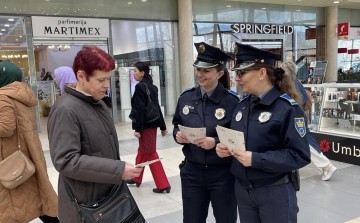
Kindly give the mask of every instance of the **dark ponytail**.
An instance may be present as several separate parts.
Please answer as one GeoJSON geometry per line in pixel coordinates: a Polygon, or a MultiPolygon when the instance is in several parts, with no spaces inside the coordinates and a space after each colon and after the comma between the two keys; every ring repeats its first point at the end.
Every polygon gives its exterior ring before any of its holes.
{"type": "Polygon", "coordinates": [[[219,80],[219,82],[223,84],[224,87],[228,90],[230,90],[230,75],[225,65],[220,65],[216,67],[217,72],[223,71],[224,73],[219,80]]]}

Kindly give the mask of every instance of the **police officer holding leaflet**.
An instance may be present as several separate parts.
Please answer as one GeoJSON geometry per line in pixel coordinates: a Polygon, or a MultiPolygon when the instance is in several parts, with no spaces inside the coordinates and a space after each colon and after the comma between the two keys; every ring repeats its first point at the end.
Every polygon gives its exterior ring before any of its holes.
{"type": "Polygon", "coordinates": [[[179,98],[176,110],[173,119],[174,128],[173,135],[176,142],[183,145],[183,150],[186,160],[185,164],[181,168],[180,174],[182,187],[183,213],[183,223],[206,223],[210,201],[213,208],[213,213],[217,223],[235,223],[237,218],[236,201],[234,190],[235,177],[230,173],[231,157],[221,158],[216,154],[215,147],[219,140],[215,128],[218,125],[230,128],[231,117],[234,108],[239,101],[238,97],[229,91],[229,74],[225,66],[226,61],[232,58],[221,50],[202,42],[195,44],[198,54],[197,59],[194,64],[196,71],[196,76],[199,86],[184,91],[179,98]],[[188,127],[197,128],[206,127],[206,137],[198,139],[191,143],[179,129],[178,124],[188,127]]]}
{"type": "Polygon", "coordinates": [[[310,153],[308,143],[306,139],[306,124],[303,110],[298,106],[293,81],[285,74],[283,69],[274,67],[276,60],[280,60],[281,56],[277,54],[247,45],[236,43],[235,49],[236,61],[234,68],[240,78],[239,83],[248,95],[236,107],[232,116],[231,129],[244,132],[245,147],[246,151],[236,149],[231,151],[223,144],[219,143],[216,148],[217,154],[221,157],[233,156],[231,171],[236,178],[235,189],[241,223],[296,223],[298,209],[296,192],[289,173],[306,165],[310,162],[310,153]]]}

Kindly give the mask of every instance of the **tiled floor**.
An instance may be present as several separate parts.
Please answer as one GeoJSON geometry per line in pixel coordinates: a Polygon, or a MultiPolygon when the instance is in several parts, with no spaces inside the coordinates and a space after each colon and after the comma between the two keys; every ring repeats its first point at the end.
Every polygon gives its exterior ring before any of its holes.
{"type": "MultiPolygon", "coordinates": [[[[333,161],[338,170],[328,182],[321,181],[320,177],[311,165],[301,169],[301,189],[298,193],[298,203],[300,210],[298,217],[298,223],[360,223],[360,166],[356,166],[339,162],[333,161]]],[[[138,188],[135,186],[129,186],[139,206],[148,223],[182,223],[182,206],[180,180],[178,165],[183,158],[180,146],[174,142],[170,132],[166,137],[158,136],[157,148],[167,174],[172,188],[170,194],[156,194],[151,191],[155,186],[149,168],[146,168],[142,185],[138,188]]],[[[129,123],[121,123],[116,125],[119,138],[121,159],[125,161],[134,163],[138,142],[133,136],[133,132],[129,123]]],[[[46,134],[46,125],[42,125],[42,130],[40,136],[48,166],[48,172],[52,183],[55,189],[57,188],[57,173],[52,164],[49,156],[47,135],[46,134]]],[[[215,221],[210,207],[207,223],[215,223],[215,221]]],[[[167,125],[170,131],[172,128],[170,116],[167,120],[167,125]]],[[[41,223],[41,220],[36,219],[30,223],[41,223]]]]}

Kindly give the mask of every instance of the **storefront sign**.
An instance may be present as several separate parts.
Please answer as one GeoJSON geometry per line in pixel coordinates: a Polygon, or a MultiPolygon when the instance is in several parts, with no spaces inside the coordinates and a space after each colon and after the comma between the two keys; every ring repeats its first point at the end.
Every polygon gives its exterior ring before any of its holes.
{"type": "Polygon", "coordinates": [[[312,133],[315,137],[324,155],[331,159],[351,164],[360,165],[360,139],[356,139],[343,137],[324,134],[316,133],[312,133]]]}
{"type": "Polygon", "coordinates": [[[339,23],[338,26],[338,37],[347,36],[349,35],[350,23],[339,23]]]}
{"type": "Polygon", "coordinates": [[[42,37],[67,37],[98,38],[102,37],[109,38],[109,19],[76,18],[62,17],[48,17],[32,16],[33,38],[42,37]]]}
{"type": "Polygon", "coordinates": [[[292,34],[294,30],[293,26],[282,25],[274,24],[251,24],[235,23],[231,25],[231,29],[233,33],[237,33],[256,34],[278,34],[282,35],[287,34],[292,34]]]}
{"type": "Polygon", "coordinates": [[[351,40],[360,39],[360,28],[356,28],[352,27],[350,29],[350,33],[348,37],[348,39],[353,39],[351,40]]]}

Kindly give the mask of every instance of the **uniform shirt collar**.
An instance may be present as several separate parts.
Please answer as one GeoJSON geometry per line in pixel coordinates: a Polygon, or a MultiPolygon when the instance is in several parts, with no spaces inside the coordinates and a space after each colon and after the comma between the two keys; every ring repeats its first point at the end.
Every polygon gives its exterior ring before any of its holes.
{"type": "Polygon", "coordinates": [[[264,97],[274,86],[273,86],[270,88],[269,89],[258,96],[260,99],[263,99],[264,97]]]}
{"type": "Polygon", "coordinates": [[[267,91],[263,96],[263,93],[261,99],[260,103],[265,105],[269,105],[273,103],[281,94],[280,90],[275,86],[273,86],[273,87],[268,90],[270,91],[267,91]]]}
{"type": "MultiPolygon", "coordinates": [[[[219,103],[221,99],[223,90],[226,90],[222,84],[220,83],[219,82],[215,89],[211,91],[211,93],[210,95],[208,91],[208,94],[209,100],[215,103],[219,103]]],[[[203,92],[201,88],[199,87],[198,86],[195,92],[196,92],[193,97],[193,100],[197,100],[202,98],[203,94],[203,92]]]]}
{"type": "Polygon", "coordinates": [[[205,93],[207,93],[208,97],[210,97],[213,93],[217,87],[218,85],[218,83],[216,87],[215,85],[215,88],[208,92],[206,92],[205,91],[200,87],[202,97],[203,97],[205,93]]]}

